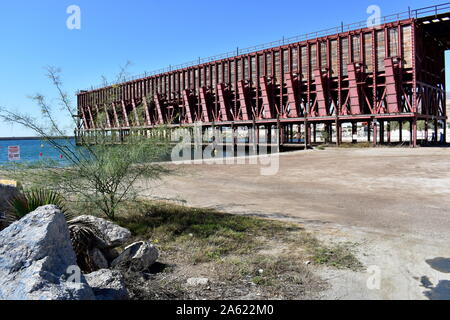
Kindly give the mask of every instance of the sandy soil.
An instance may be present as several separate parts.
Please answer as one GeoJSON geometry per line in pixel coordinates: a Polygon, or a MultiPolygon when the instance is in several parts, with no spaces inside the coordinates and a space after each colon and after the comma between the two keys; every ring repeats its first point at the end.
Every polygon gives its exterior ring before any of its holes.
{"type": "Polygon", "coordinates": [[[279,157],[279,171],[273,176],[261,176],[261,168],[268,165],[231,164],[227,165],[196,164],[175,166],[176,174],[165,179],[152,188],[151,195],[160,198],[184,201],[193,206],[216,208],[231,213],[257,216],[294,221],[305,225],[308,229],[317,231],[320,238],[332,241],[348,241],[357,243],[358,258],[368,267],[374,266],[369,273],[360,273],[323,269],[320,275],[331,283],[331,289],[321,294],[321,299],[409,299],[450,298],[450,269],[433,269],[427,261],[439,257],[450,258],[450,149],[444,148],[393,149],[389,148],[372,149],[334,149],[307,151],[284,154],[279,157]],[[378,289],[368,289],[367,282],[375,283],[379,277],[381,281],[378,289]]]}

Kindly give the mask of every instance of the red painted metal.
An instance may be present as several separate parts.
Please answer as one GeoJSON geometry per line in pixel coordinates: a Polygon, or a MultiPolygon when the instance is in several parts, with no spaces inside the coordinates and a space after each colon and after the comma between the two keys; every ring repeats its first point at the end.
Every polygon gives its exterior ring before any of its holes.
{"type": "Polygon", "coordinates": [[[162,110],[162,103],[159,94],[155,94],[154,97],[156,107],[158,118],[158,124],[164,124],[164,118],[162,110]]]}
{"type": "Polygon", "coordinates": [[[289,117],[294,118],[298,117],[297,106],[298,108],[298,101],[296,91],[295,89],[297,88],[296,81],[293,80],[292,73],[288,73],[287,75],[286,73],[286,83],[288,99],[287,100],[289,107],[289,111],[287,115],[289,117]]]}
{"type": "Polygon", "coordinates": [[[130,124],[128,114],[124,100],[122,100],[121,103],[122,107],[123,117],[125,122],[125,126],[128,127],[130,127],[130,124]]]}
{"type": "Polygon", "coordinates": [[[325,90],[324,83],[325,82],[323,78],[322,73],[320,69],[316,69],[315,71],[314,69],[314,75],[316,87],[317,103],[318,106],[317,111],[317,115],[320,117],[324,117],[329,115],[327,108],[328,106],[325,90]]]}
{"type": "Polygon", "coordinates": [[[116,128],[120,128],[121,126],[121,124],[118,117],[117,111],[115,105],[114,101],[112,104],[112,105],[114,116],[114,117],[116,124],[116,128]]]}
{"type": "Polygon", "coordinates": [[[188,124],[192,124],[193,122],[193,117],[192,115],[193,109],[190,102],[189,95],[190,95],[189,90],[183,90],[183,106],[185,113],[186,117],[186,121],[188,124]]]}
{"type": "Polygon", "coordinates": [[[229,126],[232,121],[238,126],[263,125],[278,125],[282,127],[294,123],[334,123],[339,127],[342,122],[372,122],[375,118],[381,121],[414,120],[433,120],[446,123],[445,93],[444,54],[450,40],[450,21],[440,18],[449,16],[450,4],[421,9],[396,17],[383,18],[384,24],[372,29],[360,24],[314,34],[254,50],[247,49],[237,56],[220,57],[150,75],[112,86],[78,93],[78,106],[83,125],[80,133],[96,130],[93,109],[97,105],[112,105],[113,122],[107,110],[107,127],[112,130],[133,127],[151,127],[164,123],[176,126],[202,121],[205,126],[229,126]],[[145,105],[145,124],[136,115],[136,105],[140,100],[145,105]],[[132,109],[135,121],[131,125],[127,114],[132,109]],[[120,103],[123,107],[119,115],[115,106],[120,103]],[[147,104],[146,97],[153,97],[153,102],[147,104]],[[179,106],[182,110],[177,117],[179,106]],[[431,23],[437,19],[440,23],[431,23]]]}
{"type": "Polygon", "coordinates": [[[151,126],[152,124],[151,118],[148,105],[147,98],[145,95],[143,98],[143,102],[145,113],[146,122],[147,126],[151,126]]]}
{"type": "Polygon", "coordinates": [[[91,111],[91,107],[90,105],[86,108],[88,108],[89,117],[90,121],[90,127],[95,130],[96,129],[95,122],[93,116],[92,109],[91,111]]]}
{"type": "Polygon", "coordinates": [[[272,109],[273,109],[272,99],[269,95],[270,93],[267,79],[265,76],[260,79],[261,93],[263,104],[262,103],[263,110],[263,114],[264,118],[269,119],[273,119],[272,109]]]}
{"type": "Polygon", "coordinates": [[[104,111],[106,115],[107,127],[110,128],[112,127],[111,122],[110,116],[108,110],[106,106],[106,104],[102,105],[104,106],[104,111]]]}
{"type": "Polygon", "coordinates": [[[218,97],[220,105],[220,109],[221,119],[223,121],[229,121],[228,114],[228,109],[226,104],[225,95],[225,86],[222,82],[217,85],[218,97]]]}
{"type": "Polygon", "coordinates": [[[357,77],[357,72],[356,67],[354,63],[348,65],[348,69],[349,89],[349,94],[351,113],[353,115],[358,115],[362,113],[361,106],[361,98],[358,86],[357,77]]]}
{"type": "Polygon", "coordinates": [[[134,98],[132,99],[131,99],[133,111],[135,119],[135,126],[139,126],[138,127],[141,125],[140,122],[137,110],[136,105],[134,98]]]}
{"type": "Polygon", "coordinates": [[[210,122],[209,111],[208,111],[209,109],[207,103],[207,96],[206,87],[201,87],[200,90],[200,98],[202,109],[202,121],[207,123],[210,122]]]}
{"type": "Polygon", "coordinates": [[[385,82],[386,88],[386,99],[388,111],[390,113],[400,113],[399,107],[398,92],[397,88],[398,86],[396,78],[395,66],[392,58],[385,59],[386,84],[385,82]]]}
{"type": "Polygon", "coordinates": [[[248,97],[245,85],[245,82],[242,80],[238,82],[238,89],[240,105],[241,108],[242,120],[246,121],[250,119],[249,114],[251,114],[251,113],[248,102],[248,97]]]}

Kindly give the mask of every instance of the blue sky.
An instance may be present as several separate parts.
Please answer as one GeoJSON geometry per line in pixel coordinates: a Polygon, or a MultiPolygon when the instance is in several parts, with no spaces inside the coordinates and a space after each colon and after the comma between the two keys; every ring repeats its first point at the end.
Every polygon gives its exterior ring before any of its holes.
{"type": "MultiPolygon", "coordinates": [[[[381,7],[382,15],[405,11],[408,7],[417,8],[437,4],[437,1],[418,0],[374,1],[359,0],[341,1],[332,0],[310,1],[291,0],[281,1],[257,0],[233,0],[223,1],[205,0],[165,1],[143,0],[113,1],[109,0],[49,0],[31,1],[17,0],[13,1],[2,1],[0,5],[0,32],[1,36],[0,63],[0,106],[39,117],[39,109],[26,97],[39,92],[51,99],[56,99],[55,91],[45,76],[44,67],[50,65],[62,68],[65,87],[75,103],[75,92],[100,83],[102,74],[111,80],[128,60],[134,63],[128,71],[133,75],[224,52],[235,50],[238,46],[242,48],[282,38],[337,26],[342,22],[347,23],[367,20],[366,8],[373,3],[381,7]],[[67,15],[66,10],[69,5],[78,5],[81,9],[81,30],[69,30],[66,26],[67,15]]],[[[25,136],[34,134],[19,126],[0,123],[0,136],[25,136]]],[[[60,118],[62,122],[69,123],[68,119],[60,118]]]]}

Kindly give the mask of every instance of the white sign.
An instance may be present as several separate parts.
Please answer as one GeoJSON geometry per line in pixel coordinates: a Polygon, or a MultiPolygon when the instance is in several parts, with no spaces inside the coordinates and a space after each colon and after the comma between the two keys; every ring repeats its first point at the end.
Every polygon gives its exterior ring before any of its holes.
{"type": "Polygon", "coordinates": [[[8,160],[11,161],[16,161],[20,160],[20,146],[9,146],[8,149],[8,160]]]}

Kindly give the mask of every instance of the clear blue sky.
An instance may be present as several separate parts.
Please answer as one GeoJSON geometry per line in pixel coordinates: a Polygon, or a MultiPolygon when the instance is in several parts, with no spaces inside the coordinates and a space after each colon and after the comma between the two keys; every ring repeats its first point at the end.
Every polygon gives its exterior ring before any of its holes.
{"type": "MultiPolygon", "coordinates": [[[[75,91],[100,83],[102,74],[111,80],[120,68],[129,59],[133,64],[129,70],[131,74],[136,74],[216,54],[233,50],[238,46],[242,48],[286,37],[336,26],[341,24],[367,20],[366,8],[373,3],[381,7],[382,15],[405,11],[408,7],[417,8],[440,3],[439,1],[417,0],[368,0],[337,1],[333,0],[310,1],[296,0],[275,1],[265,0],[230,0],[226,1],[206,0],[163,1],[145,0],[112,1],[104,0],[48,0],[32,1],[16,0],[12,1],[1,1],[0,8],[0,106],[6,107],[39,116],[39,109],[26,97],[39,92],[51,98],[56,98],[55,92],[44,75],[43,67],[49,65],[60,67],[63,71],[65,85],[75,104],[75,91]],[[70,30],[65,26],[68,15],[65,11],[69,5],[78,5],[81,9],[81,30],[70,30]]],[[[34,134],[18,126],[11,126],[0,122],[0,136],[23,136],[34,134]]],[[[59,119],[68,123],[67,119],[59,119]]]]}

